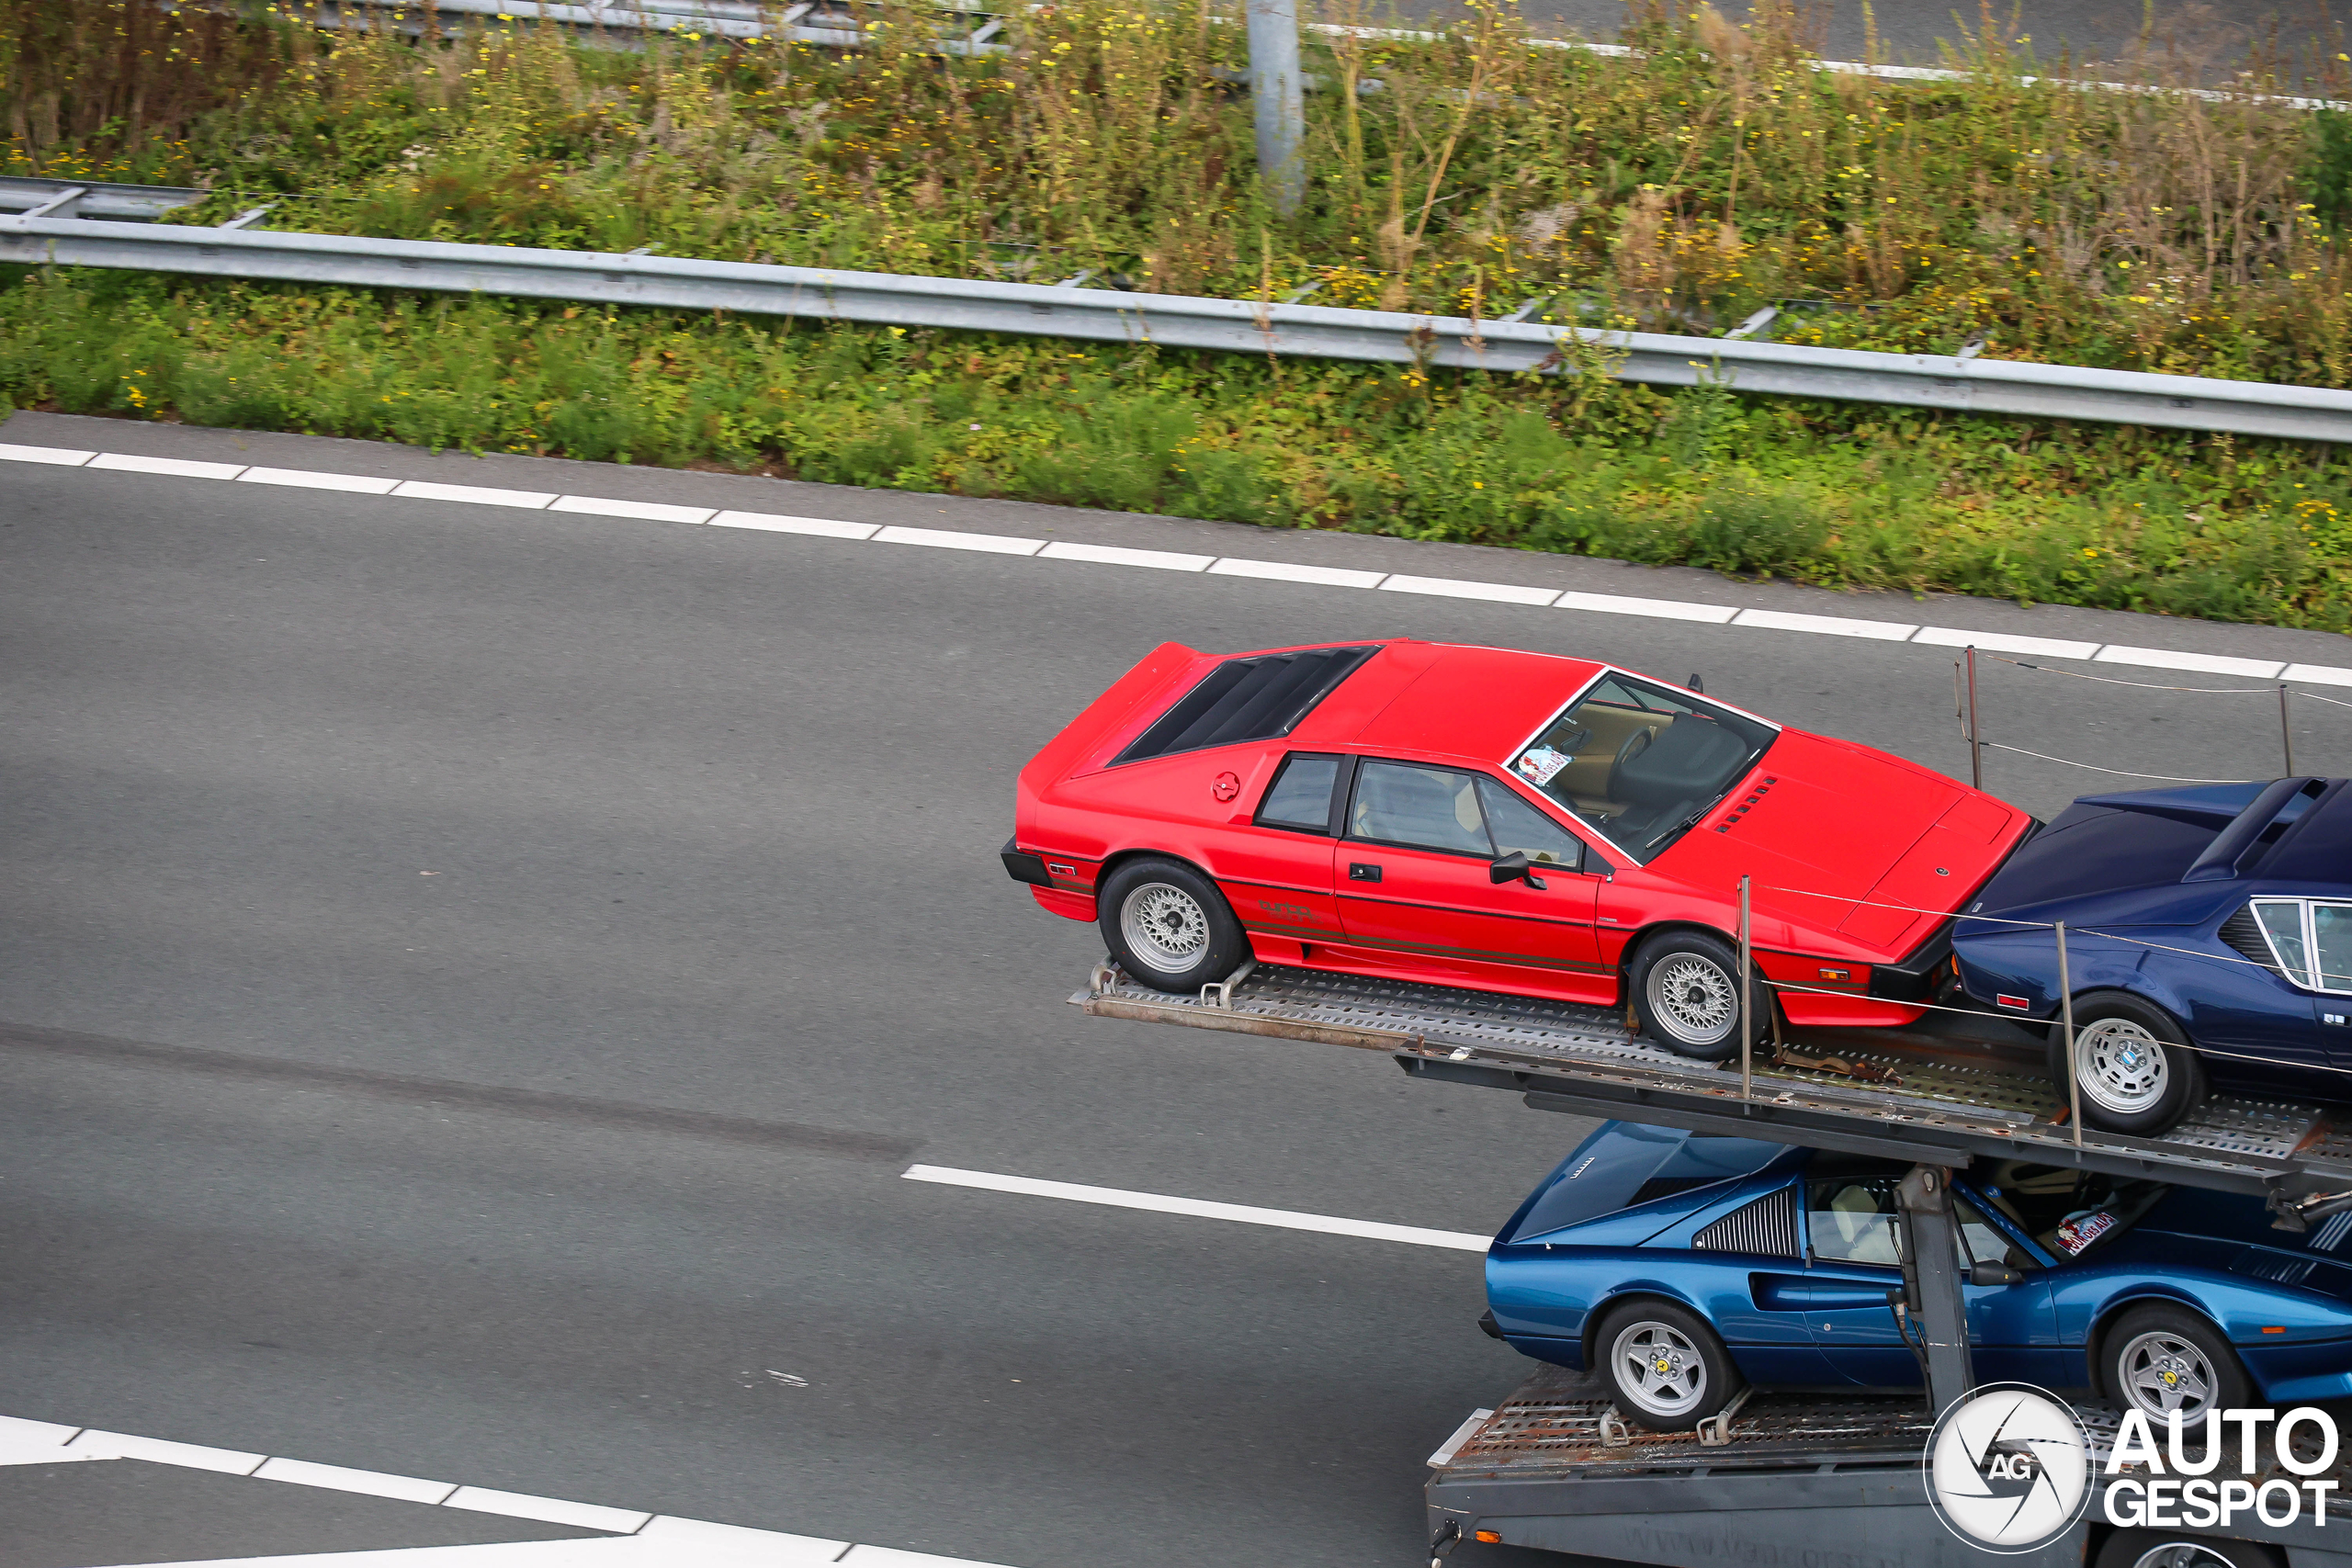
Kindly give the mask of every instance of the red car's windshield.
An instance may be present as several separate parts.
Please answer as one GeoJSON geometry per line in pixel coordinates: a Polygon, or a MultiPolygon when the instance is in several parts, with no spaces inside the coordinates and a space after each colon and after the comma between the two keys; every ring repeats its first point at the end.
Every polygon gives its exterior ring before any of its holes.
{"type": "Polygon", "coordinates": [[[1758,763],[1779,733],[1772,727],[1645,681],[1612,671],[1600,680],[1509,763],[1519,776],[1566,806],[1640,862],[1647,863],[1693,825],[1758,763]]]}

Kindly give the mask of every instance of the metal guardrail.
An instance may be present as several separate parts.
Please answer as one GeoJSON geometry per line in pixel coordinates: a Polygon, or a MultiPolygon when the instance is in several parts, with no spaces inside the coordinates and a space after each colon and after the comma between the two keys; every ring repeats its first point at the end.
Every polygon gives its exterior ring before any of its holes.
{"type": "Polygon", "coordinates": [[[1743,392],[2352,443],[2352,391],[2005,360],[1824,348],[1748,340],[1599,331],[1516,320],[1487,320],[1088,288],[691,259],[116,221],[53,215],[96,199],[51,197],[55,210],[0,217],[0,263],[99,266],[308,284],[395,288],[1082,339],[1236,352],[1512,372],[1568,370],[1600,354],[1623,380],[1669,386],[1720,384],[1743,392]]]}
{"type": "Polygon", "coordinates": [[[150,220],[200,199],[206,193],[197,188],[85,182],[17,176],[0,178],[0,213],[22,213],[38,209],[77,190],[83,193],[74,203],[74,214],[89,218],[113,220],[150,220]]]}
{"type": "MultiPolygon", "coordinates": [[[[429,10],[447,18],[545,22],[611,35],[666,32],[695,38],[746,39],[768,37],[823,48],[861,49],[869,41],[861,22],[848,11],[820,0],[797,0],[766,6],[734,0],[453,0],[378,3],[374,0],[319,0],[311,18],[322,27],[368,28],[381,25],[388,15],[405,34],[423,31],[422,13],[429,10]]],[[[1003,53],[1009,47],[998,39],[1003,18],[991,15],[974,15],[964,37],[937,37],[925,45],[927,51],[956,55],[1003,53]]],[[[938,8],[950,13],[969,10],[968,4],[950,4],[938,8]]]]}

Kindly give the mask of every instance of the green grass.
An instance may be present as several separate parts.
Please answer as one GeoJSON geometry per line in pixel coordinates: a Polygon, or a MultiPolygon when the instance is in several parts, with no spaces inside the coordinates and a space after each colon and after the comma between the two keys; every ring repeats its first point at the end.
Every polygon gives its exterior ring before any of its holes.
{"type": "MultiPolygon", "coordinates": [[[[1781,340],[1948,352],[1981,333],[1986,355],[2352,386],[2351,275],[2335,226],[2352,203],[2352,130],[2342,117],[2164,93],[2094,94],[2022,79],[2053,65],[1992,26],[1972,39],[1959,83],[1886,83],[1811,70],[1792,16],[1736,30],[1711,14],[1635,18],[1633,58],[1524,48],[1509,13],[1484,9],[1439,42],[1351,42],[1313,62],[1329,78],[1377,77],[1384,92],[1310,96],[1311,196],[1293,220],[1268,212],[1251,173],[1247,107],[1213,73],[1239,62],[1240,34],[1173,0],[1064,5],[1025,25],[1012,58],[942,62],[910,49],[916,17],[874,8],[881,48],[846,58],[764,45],[597,50],[527,27],[413,43],[389,33],[332,40],[279,11],[164,13],[130,0],[0,0],[0,101],[6,171],[209,184],[200,220],[274,198],[278,227],[1012,277],[1104,269],[1146,288],[1255,296],[1316,282],[1325,301],[1492,314],[1541,297],[1551,318],[1715,332],[1760,303],[1795,298],[1781,340]]],[[[2328,447],[1633,388],[1589,378],[1503,378],[540,305],[9,269],[0,282],[0,397],[25,405],[651,463],[704,462],[820,479],[1568,551],[1845,584],[1962,592],[2346,629],[2352,516],[2345,463],[2328,447]]],[[[2188,68],[2153,49],[2134,68],[2151,86],[2188,68]]],[[[2340,91],[2343,63],[2320,57],[2314,85],[2340,91]]]]}

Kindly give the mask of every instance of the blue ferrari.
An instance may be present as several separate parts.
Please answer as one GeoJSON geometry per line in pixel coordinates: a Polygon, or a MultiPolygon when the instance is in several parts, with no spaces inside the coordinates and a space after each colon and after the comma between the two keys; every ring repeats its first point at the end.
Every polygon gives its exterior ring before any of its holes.
{"type": "MultiPolygon", "coordinates": [[[[1745,1384],[1850,1391],[1919,1388],[1923,1375],[1889,1301],[1901,1291],[1900,1165],[1770,1144],[1610,1122],[1587,1140],[1521,1204],[1487,1252],[1487,1329],[1532,1358],[1602,1374],[1626,1418],[1657,1430],[1684,1429],[1722,1410],[1745,1384]]],[[[2307,1403],[2352,1396],[2352,1211],[2297,1235],[2271,1230],[2260,1199],[2004,1160],[1956,1179],[1967,1314],[1977,1378],[2091,1393],[2138,1407],[2160,1425],[2175,1410],[2192,1422],[2212,1408],[2307,1403]]]]}
{"type": "Polygon", "coordinates": [[[2128,792],[2084,797],[2018,849],[1956,919],[1951,938],[1958,977],[1971,998],[1996,1013],[2052,1027],[2061,1010],[2055,921],[2066,923],[2075,1036],[2070,1065],[2058,1029],[2051,1027],[2051,1074],[2063,1090],[2073,1072],[2086,1124],[2141,1136],[2163,1133],[2194,1110],[2211,1079],[2267,1093],[2343,1100],[2352,1089],[2352,780],[2297,777],[2259,784],[2128,792]]]}

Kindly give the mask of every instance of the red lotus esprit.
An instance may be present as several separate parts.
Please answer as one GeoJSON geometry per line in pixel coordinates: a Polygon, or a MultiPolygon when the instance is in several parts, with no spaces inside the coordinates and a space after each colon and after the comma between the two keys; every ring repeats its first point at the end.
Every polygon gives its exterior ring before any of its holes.
{"type": "Polygon", "coordinates": [[[1717,1059],[1738,1051],[1737,884],[1748,875],[1757,971],[1776,987],[1783,1018],[1796,1024],[1898,1026],[1916,1021],[1950,968],[1949,918],[2020,842],[2032,819],[1996,799],[1883,751],[1779,726],[1683,688],[1596,661],[1478,647],[1398,640],[1218,656],[1164,643],[1090,705],[1023,770],[1006,867],[1047,911],[1099,925],[1113,956],[1138,981],[1182,993],[1224,978],[1247,960],[1634,1009],[1646,1035],[1683,1055],[1717,1059]]]}

